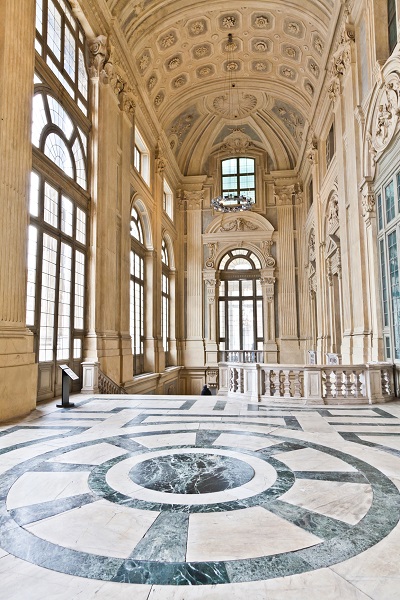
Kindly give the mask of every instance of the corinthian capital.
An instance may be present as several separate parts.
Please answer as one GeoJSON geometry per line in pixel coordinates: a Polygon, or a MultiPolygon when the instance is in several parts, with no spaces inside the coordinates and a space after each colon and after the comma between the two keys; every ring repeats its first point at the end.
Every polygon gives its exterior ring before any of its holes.
{"type": "Polygon", "coordinates": [[[192,210],[201,208],[202,203],[204,199],[204,190],[194,191],[186,191],[186,189],[183,193],[183,199],[186,203],[187,210],[193,209],[192,210]]]}
{"type": "Polygon", "coordinates": [[[295,191],[295,185],[290,185],[288,186],[284,186],[280,188],[275,188],[274,194],[277,205],[291,205],[293,202],[293,195],[295,191]]]}

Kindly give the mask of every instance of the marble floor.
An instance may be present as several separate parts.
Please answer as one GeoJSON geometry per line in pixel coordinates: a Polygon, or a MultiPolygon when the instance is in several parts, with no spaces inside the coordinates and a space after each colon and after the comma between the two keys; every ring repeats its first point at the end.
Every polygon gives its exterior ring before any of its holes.
{"type": "Polygon", "coordinates": [[[399,600],[400,590],[400,402],[385,405],[326,407],[246,403],[219,397],[175,396],[86,396],[74,396],[75,408],[57,409],[55,401],[42,404],[27,418],[0,426],[0,600],[123,600],[303,600],[399,600]]]}

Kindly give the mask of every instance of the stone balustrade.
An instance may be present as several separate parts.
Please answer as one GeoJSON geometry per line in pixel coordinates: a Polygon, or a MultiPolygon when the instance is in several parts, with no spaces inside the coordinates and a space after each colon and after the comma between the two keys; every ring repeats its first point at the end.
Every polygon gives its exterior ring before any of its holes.
{"type": "Polygon", "coordinates": [[[369,404],[387,402],[394,399],[395,395],[393,365],[386,363],[370,363],[358,365],[291,365],[242,362],[229,362],[219,362],[219,395],[235,396],[244,400],[282,402],[290,401],[291,404],[369,404]]]}

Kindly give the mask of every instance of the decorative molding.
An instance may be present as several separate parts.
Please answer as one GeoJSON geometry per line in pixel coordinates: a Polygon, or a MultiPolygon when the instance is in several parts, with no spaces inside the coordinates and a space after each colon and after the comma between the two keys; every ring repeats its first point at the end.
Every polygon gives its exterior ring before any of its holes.
{"type": "Polygon", "coordinates": [[[228,151],[236,153],[244,153],[246,150],[254,145],[250,137],[246,134],[242,128],[237,127],[232,129],[230,134],[225,138],[220,150],[224,151],[228,151]]]}
{"type": "Polygon", "coordinates": [[[375,212],[375,196],[372,183],[368,181],[363,187],[362,192],[362,215],[366,221],[370,218],[371,214],[375,212]]]}
{"type": "Polygon", "coordinates": [[[237,218],[231,222],[226,225],[222,225],[219,230],[222,232],[235,231],[240,231],[242,232],[246,230],[256,230],[260,228],[253,223],[242,218],[237,218]]]}

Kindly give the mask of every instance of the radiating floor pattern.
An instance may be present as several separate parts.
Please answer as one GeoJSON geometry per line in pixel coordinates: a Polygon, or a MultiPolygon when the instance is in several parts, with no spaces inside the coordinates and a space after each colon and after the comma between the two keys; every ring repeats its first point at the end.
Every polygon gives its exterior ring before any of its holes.
{"type": "Polygon", "coordinates": [[[74,409],[58,409],[55,402],[42,405],[26,419],[0,426],[0,599],[115,600],[130,598],[137,600],[321,600],[354,599],[399,600],[400,592],[400,403],[359,407],[316,407],[246,403],[216,397],[174,396],[76,396],[74,409]]]}

